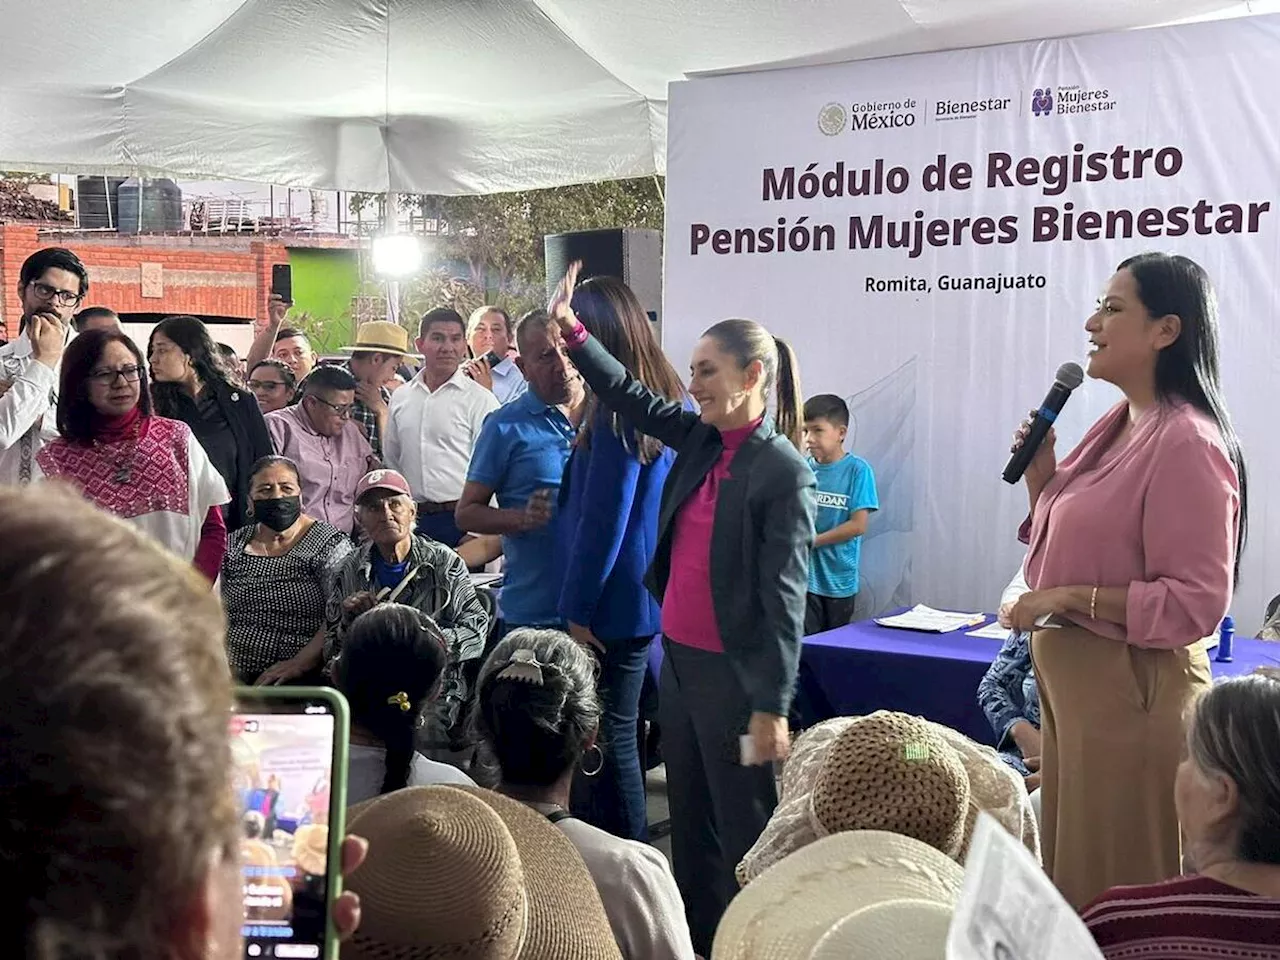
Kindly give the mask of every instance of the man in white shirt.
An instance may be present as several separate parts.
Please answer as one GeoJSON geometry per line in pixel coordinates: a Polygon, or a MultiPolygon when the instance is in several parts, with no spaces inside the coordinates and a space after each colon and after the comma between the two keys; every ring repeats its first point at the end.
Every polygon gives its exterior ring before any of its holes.
{"type": "Polygon", "coordinates": [[[0,348],[0,465],[0,485],[24,485],[31,480],[32,463],[39,450],[56,435],[57,386],[63,350],[73,334],[72,318],[90,286],[87,271],[75,253],[62,248],[44,248],[31,255],[20,268],[18,294],[22,307],[19,338],[0,348]]]}
{"type": "Polygon", "coordinates": [[[473,359],[463,366],[468,375],[495,394],[500,404],[505,404],[525,393],[528,387],[525,377],[515,361],[514,340],[514,326],[508,313],[500,307],[485,305],[473,312],[469,318],[467,336],[473,359]],[[495,363],[491,361],[494,356],[500,359],[495,363]]]}
{"type": "Polygon", "coordinates": [[[437,308],[424,315],[416,345],[425,362],[421,372],[392,396],[383,446],[386,464],[407,478],[418,505],[417,532],[455,549],[463,535],[454,522],[454,512],[464,486],[472,451],[486,417],[500,405],[494,394],[467,376],[461,367],[466,355],[465,323],[460,315],[451,308],[437,308]]]}

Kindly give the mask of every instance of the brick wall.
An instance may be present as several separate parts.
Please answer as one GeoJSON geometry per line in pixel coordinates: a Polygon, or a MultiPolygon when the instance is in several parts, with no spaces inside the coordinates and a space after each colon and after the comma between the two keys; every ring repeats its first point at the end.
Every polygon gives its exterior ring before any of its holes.
{"type": "Polygon", "coordinates": [[[120,313],[186,314],[235,318],[264,323],[273,264],[288,263],[288,246],[351,248],[356,243],[347,237],[221,237],[197,235],[150,235],[134,236],[59,230],[50,225],[0,223],[0,337],[16,337],[21,308],[17,293],[21,263],[32,253],[45,246],[63,246],[73,250],[85,264],[90,274],[90,290],[84,304],[107,306],[120,313]]]}

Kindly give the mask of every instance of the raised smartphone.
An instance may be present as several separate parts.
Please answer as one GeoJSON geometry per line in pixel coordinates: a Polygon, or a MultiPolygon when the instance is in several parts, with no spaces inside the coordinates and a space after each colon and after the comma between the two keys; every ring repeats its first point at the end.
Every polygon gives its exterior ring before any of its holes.
{"type": "Polygon", "coordinates": [[[272,269],[272,276],[271,293],[280,296],[283,301],[288,304],[293,304],[292,292],[291,271],[291,264],[273,264],[272,269]]]}
{"type": "Polygon", "coordinates": [[[240,834],[245,916],[243,932],[245,958],[292,958],[296,960],[336,960],[339,943],[331,918],[331,904],[341,892],[341,848],[345,827],[349,711],[344,697],[333,689],[296,687],[237,688],[237,705],[230,724],[235,786],[241,819],[240,834]]]}

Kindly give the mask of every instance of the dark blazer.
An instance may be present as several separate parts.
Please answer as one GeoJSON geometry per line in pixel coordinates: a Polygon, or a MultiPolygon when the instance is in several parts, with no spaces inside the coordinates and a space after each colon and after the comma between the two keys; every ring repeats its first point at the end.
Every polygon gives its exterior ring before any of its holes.
{"type": "MultiPolygon", "coordinates": [[[[208,386],[226,424],[226,428],[234,441],[234,466],[208,451],[209,444],[204,444],[215,467],[223,477],[232,498],[223,511],[228,531],[234,531],[249,521],[247,510],[252,466],[257,460],[275,452],[260,408],[254,395],[246,389],[211,382],[208,386]]],[[[211,423],[203,422],[196,402],[180,390],[154,391],[157,401],[157,412],[188,424],[198,438],[210,428],[211,423]]]]}
{"type": "MultiPolygon", "coordinates": [[[[752,711],[788,715],[800,654],[816,508],[815,475],[790,441],[776,432],[769,417],[739,448],[719,489],[712,532],[710,575],[714,610],[728,660],[747,693],[752,711]]],[[[574,362],[601,401],[639,429],[677,452],[663,488],[659,512],[657,550],[644,582],[660,603],[672,571],[670,563],[675,518],[680,508],[715,466],[724,448],[720,432],[681,405],[657,396],[639,382],[593,337],[571,352],[574,362]]]]}

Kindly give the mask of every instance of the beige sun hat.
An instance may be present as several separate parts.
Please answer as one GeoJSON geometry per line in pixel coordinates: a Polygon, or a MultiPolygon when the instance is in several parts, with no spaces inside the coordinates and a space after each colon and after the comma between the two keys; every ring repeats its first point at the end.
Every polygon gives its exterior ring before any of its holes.
{"type": "Polygon", "coordinates": [[[811,727],[797,738],[785,768],[780,803],[760,837],[736,868],[737,881],[745,886],[776,862],[828,834],[842,830],[877,828],[903,832],[929,842],[942,838],[939,848],[963,864],[979,810],[990,813],[1039,860],[1041,852],[1038,825],[1022,779],[989,747],[978,744],[958,732],[921,718],[882,711],[863,717],[834,718],[811,727]],[[967,800],[959,810],[946,801],[946,785],[955,780],[957,759],[967,781],[967,800]],[[905,775],[904,769],[918,775],[900,795],[885,795],[883,783],[905,775]],[[899,755],[908,747],[917,758],[927,745],[931,759],[908,766],[891,755],[895,745],[899,755]],[[867,781],[878,791],[875,804],[867,803],[861,789],[867,781]],[[890,765],[888,774],[863,760],[868,757],[890,765]],[[960,828],[959,843],[952,843],[957,822],[960,828]]]}
{"type": "Polygon", "coordinates": [[[772,866],[731,901],[717,930],[710,960],[808,960],[819,957],[943,960],[946,935],[938,949],[937,932],[943,918],[953,910],[963,882],[963,872],[956,862],[929,845],[899,834],[882,831],[851,831],[824,837],[772,866]],[[906,918],[912,918],[908,929],[893,929],[906,918]],[[836,952],[842,944],[855,949],[836,952]]]}
{"type": "Polygon", "coordinates": [[[308,824],[298,827],[294,835],[293,856],[296,865],[303,873],[315,876],[324,876],[326,871],[328,848],[328,827],[323,825],[308,824]]]}
{"type": "Polygon", "coordinates": [[[808,960],[943,960],[954,911],[952,906],[925,900],[897,900],[868,906],[844,918],[823,936],[808,956],[808,960]]]}
{"type": "Polygon", "coordinates": [[[409,351],[410,341],[408,331],[397,323],[386,321],[368,321],[357,327],[355,344],[341,348],[343,353],[376,352],[411,358],[420,356],[409,351]]]}
{"type": "Polygon", "coordinates": [[[479,788],[433,786],[406,788],[357,805],[349,810],[349,830],[369,840],[369,856],[345,884],[361,897],[361,927],[342,950],[343,960],[418,960],[435,957],[468,960],[621,960],[593,881],[572,843],[544,817],[519,802],[479,788]]]}

